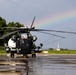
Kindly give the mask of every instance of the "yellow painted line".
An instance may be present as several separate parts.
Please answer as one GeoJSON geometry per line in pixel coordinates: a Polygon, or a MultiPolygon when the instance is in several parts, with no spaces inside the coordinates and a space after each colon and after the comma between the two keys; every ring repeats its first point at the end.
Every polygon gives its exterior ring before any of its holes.
{"type": "Polygon", "coordinates": [[[0,75],[22,75],[20,73],[12,72],[0,72],[0,75]]]}
{"type": "Polygon", "coordinates": [[[0,64],[6,65],[9,64],[20,64],[25,65],[27,63],[19,62],[14,62],[12,61],[8,62],[10,61],[7,62],[4,61],[0,62],[0,64]]]}

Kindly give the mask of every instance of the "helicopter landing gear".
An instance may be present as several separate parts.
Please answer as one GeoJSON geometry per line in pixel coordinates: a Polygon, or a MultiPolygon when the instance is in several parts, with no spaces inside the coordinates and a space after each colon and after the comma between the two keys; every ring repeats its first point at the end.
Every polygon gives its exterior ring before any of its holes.
{"type": "Polygon", "coordinates": [[[14,58],[14,52],[11,52],[10,57],[14,58]]]}
{"type": "Polygon", "coordinates": [[[32,58],[35,58],[36,56],[35,52],[33,55],[32,53],[32,58]]]}
{"type": "Polygon", "coordinates": [[[36,53],[34,51],[30,52],[32,53],[32,58],[35,58],[36,57],[36,53]]]}

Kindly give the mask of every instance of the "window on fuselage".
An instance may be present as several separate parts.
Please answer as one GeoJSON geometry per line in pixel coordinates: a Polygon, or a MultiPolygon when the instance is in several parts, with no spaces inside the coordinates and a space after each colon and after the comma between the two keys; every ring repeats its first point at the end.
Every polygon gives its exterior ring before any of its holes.
{"type": "Polygon", "coordinates": [[[24,34],[21,34],[21,43],[24,43],[24,40],[28,39],[27,38],[27,34],[26,33],[22,33],[24,34]]]}

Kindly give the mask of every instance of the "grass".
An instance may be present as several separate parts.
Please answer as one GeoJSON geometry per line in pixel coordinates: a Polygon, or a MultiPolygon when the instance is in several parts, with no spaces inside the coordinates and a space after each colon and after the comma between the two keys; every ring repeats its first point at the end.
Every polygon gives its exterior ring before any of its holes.
{"type": "Polygon", "coordinates": [[[3,50],[0,50],[0,55],[5,54],[7,53],[3,50]]]}
{"type": "MultiPolygon", "coordinates": [[[[76,50],[62,50],[60,51],[48,50],[48,53],[51,54],[76,54],[76,50]]],[[[42,51],[42,53],[43,53],[43,52],[42,51]]]]}
{"type": "Polygon", "coordinates": [[[0,46],[0,56],[2,54],[6,54],[6,53],[3,46],[0,46]]]}

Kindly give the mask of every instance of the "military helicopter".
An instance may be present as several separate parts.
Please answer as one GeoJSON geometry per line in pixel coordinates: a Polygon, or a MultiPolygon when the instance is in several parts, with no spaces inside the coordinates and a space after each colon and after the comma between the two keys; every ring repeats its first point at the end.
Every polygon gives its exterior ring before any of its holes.
{"type": "Polygon", "coordinates": [[[33,27],[33,22],[34,24],[35,16],[34,18],[30,27],[31,28],[25,27],[19,27],[21,28],[15,27],[2,27],[4,28],[0,30],[0,33],[4,32],[6,30],[10,32],[2,36],[0,36],[1,41],[3,39],[5,39],[9,38],[8,43],[6,43],[5,42],[4,47],[7,53],[10,53],[10,57],[14,57],[15,55],[14,56],[15,52],[17,54],[23,54],[23,56],[27,56],[28,54],[32,54],[32,57],[36,57],[36,53],[39,52],[39,54],[42,50],[42,48],[43,44],[41,43],[40,42],[40,46],[36,47],[35,43],[34,43],[37,39],[37,38],[34,34],[34,36],[29,32],[34,31],[47,34],[59,37],[64,38],[65,38],[65,37],[53,34],[47,32],[54,32],[67,33],[76,34],[76,32],[72,32],[64,31],[53,30],[39,29],[35,29],[35,27],[33,27]],[[22,33],[23,34],[27,35],[24,37],[22,37],[22,33]]]}

